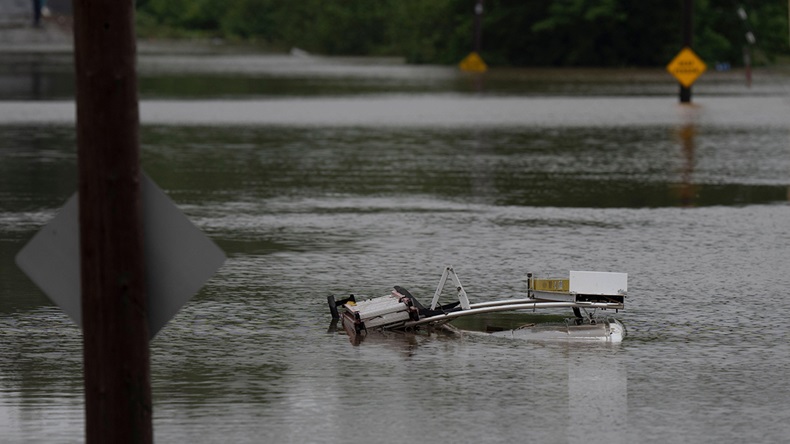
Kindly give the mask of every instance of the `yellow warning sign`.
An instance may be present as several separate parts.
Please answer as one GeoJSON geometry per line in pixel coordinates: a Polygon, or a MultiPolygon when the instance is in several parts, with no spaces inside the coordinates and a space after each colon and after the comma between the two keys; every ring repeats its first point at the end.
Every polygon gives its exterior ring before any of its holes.
{"type": "Polygon", "coordinates": [[[667,71],[675,77],[681,85],[687,88],[691,86],[695,81],[706,69],[705,63],[689,48],[685,46],[678,54],[667,66],[667,71]]]}
{"type": "Polygon", "coordinates": [[[468,56],[463,59],[459,64],[459,68],[463,71],[470,72],[483,72],[487,71],[487,66],[477,52],[471,52],[468,56]]]}

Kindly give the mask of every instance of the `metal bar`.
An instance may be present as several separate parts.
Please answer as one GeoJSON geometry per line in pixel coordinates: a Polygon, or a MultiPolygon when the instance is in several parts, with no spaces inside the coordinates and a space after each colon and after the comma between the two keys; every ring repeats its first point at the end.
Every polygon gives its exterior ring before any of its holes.
{"type": "Polygon", "coordinates": [[[453,267],[446,267],[441,277],[431,303],[430,309],[435,310],[442,292],[443,288],[445,284],[450,271],[453,267]]]}
{"type": "Polygon", "coordinates": [[[570,308],[575,307],[598,308],[618,308],[613,305],[607,303],[561,302],[531,302],[527,303],[522,303],[474,308],[428,317],[415,321],[405,323],[405,327],[409,328],[429,323],[447,321],[460,317],[486,313],[543,308],[570,308]]]}
{"type": "Polygon", "coordinates": [[[591,303],[600,304],[607,304],[606,308],[617,309],[623,309],[625,305],[621,303],[605,302],[595,302],[577,301],[573,302],[569,301],[548,301],[531,298],[527,298],[525,299],[514,299],[471,304],[470,309],[499,306],[503,305],[524,304],[534,303],[557,302],[576,304],[580,307],[589,307],[591,303]]]}
{"type": "Polygon", "coordinates": [[[135,2],[108,0],[73,0],[78,147],[82,308],[86,426],[86,443],[149,443],[153,441],[147,301],[145,293],[142,213],[139,180],[139,123],[134,16],[135,2]]]}
{"type": "Polygon", "coordinates": [[[527,289],[527,296],[530,297],[532,296],[533,284],[533,275],[530,271],[530,273],[527,273],[527,283],[526,281],[527,289]]]}
{"type": "Polygon", "coordinates": [[[480,308],[487,307],[503,305],[510,305],[515,304],[526,303],[539,302],[538,300],[531,298],[521,298],[517,299],[511,299],[496,301],[485,302],[479,303],[470,304],[470,309],[480,308]]]}
{"type": "Polygon", "coordinates": [[[468,297],[457,275],[452,268],[449,271],[449,272],[454,284],[456,287],[457,295],[461,305],[462,309],[467,310],[470,308],[470,305],[468,297]]]}

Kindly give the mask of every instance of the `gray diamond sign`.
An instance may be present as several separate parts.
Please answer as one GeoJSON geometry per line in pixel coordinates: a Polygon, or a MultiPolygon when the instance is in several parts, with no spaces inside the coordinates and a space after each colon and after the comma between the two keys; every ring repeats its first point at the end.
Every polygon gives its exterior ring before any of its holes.
{"type": "MultiPolygon", "coordinates": [[[[226,258],[224,252],[191,222],[150,178],[141,173],[141,192],[143,212],[145,269],[150,339],[155,335],[222,265],[226,258]]],[[[34,283],[76,323],[81,326],[80,251],[78,213],[78,195],[74,194],[66,203],[56,216],[31,239],[16,256],[16,263],[34,283]]]]}

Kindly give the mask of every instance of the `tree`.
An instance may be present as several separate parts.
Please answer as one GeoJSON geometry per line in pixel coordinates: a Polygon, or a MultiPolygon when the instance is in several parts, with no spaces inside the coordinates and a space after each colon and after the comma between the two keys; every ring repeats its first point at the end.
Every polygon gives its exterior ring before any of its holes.
{"type": "MultiPolygon", "coordinates": [[[[316,53],[358,55],[402,55],[411,63],[456,63],[471,51],[474,0],[331,0],[137,0],[139,22],[143,33],[174,29],[183,34],[199,34],[261,41],[285,48],[296,46],[316,53]]],[[[483,27],[483,58],[491,65],[530,66],[654,66],[666,64],[681,48],[681,1],[647,0],[486,0],[483,27]]],[[[746,28],[751,28],[757,37],[757,49],[769,59],[777,54],[787,54],[787,5],[784,1],[745,2],[749,21],[743,22],[736,13],[741,0],[696,0],[694,50],[706,60],[740,63],[746,28]]]]}

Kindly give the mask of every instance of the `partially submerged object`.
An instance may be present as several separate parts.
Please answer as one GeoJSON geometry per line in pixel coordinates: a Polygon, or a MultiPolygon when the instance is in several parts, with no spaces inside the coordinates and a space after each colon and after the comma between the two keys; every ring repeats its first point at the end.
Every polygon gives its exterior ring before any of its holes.
{"type": "Polygon", "coordinates": [[[491,313],[554,308],[571,308],[575,317],[566,320],[562,325],[530,324],[506,331],[495,331],[491,335],[517,338],[547,340],[589,340],[609,342],[621,342],[625,335],[625,328],[619,321],[611,317],[596,317],[597,310],[613,310],[617,312],[623,308],[627,290],[627,273],[571,271],[569,278],[538,279],[528,272],[526,298],[509,299],[478,303],[471,303],[452,266],[447,266],[444,271],[429,306],[424,306],[403,287],[395,286],[389,295],[368,299],[359,299],[353,294],[340,301],[329,295],[328,304],[334,321],[341,320],[343,327],[353,342],[357,343],[371,331],[392,330],[414,331],[423,328],[449,328],[448,323],[459,318],[491,313]],[[448,278],[452,281],[456,291],[457,301],[440,306],[439,301],[448,278]]]}

